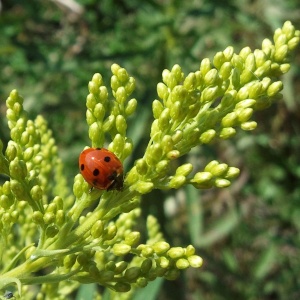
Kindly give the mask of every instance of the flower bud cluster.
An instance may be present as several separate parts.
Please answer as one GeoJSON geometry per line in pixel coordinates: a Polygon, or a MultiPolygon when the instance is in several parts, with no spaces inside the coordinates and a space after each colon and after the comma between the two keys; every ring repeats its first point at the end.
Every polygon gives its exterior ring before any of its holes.
{"type": "Polygon", "coordinates": [[[144,157],[136,161],[134,168],[128,173],[127,180],[133,190],[141,194],[149,193],[152,189],[157,188],[167,189],[172,188],[179,188],[187,184],[191,183],[200,188],[212,186],[224,187],[229,185],[231,180],[237,173],[235,168],[227,167],[230,175],[223,174],[221,178],[207,172],[200,172],[191,180],[187,178],[193,167],[189,164],[181,165],[172,176],[168,176],[171,162],[190,151],[190,149],[198,145],[211,143],[215,138],[228,139],[234,136],[238,128],[249,131],[256,128],[257,123],[251,119],[255,110],[266,108],[275,100],[281,97],[280,92],[283,85],[277,78],[289,69],[287,58],[289,52],[295,49],[299,41],[299,33],[290,22],[286,22],[283,27],[275,32],[274,39],[274,46],[268,39],[263,42],[262,49],[258,49],[252,52],[249,47],[242,49],[239,54],[234,53],[233,47],[229,47],[215,55],[212,62],[208,58],[202,61],[198,70],[185,76],[177,64],[170,70],[164,70],[162,76],[163,81],[156,86],[159,99],[154,100],[152,107],[154,119],[151,128],[151,140],[145,152],[144,157]],[[235,175],[230,174],[233,169],[235,175]]]}
{"type": "Polygon", "coordinates": [[[111,68],[113,74],[111,78],[111,87],[114,100],[109,99],[109,94],[107,89],[104,85],[101,75],[97,73],[93,77],[88,86],[89,90],[89,94],[87,97],[87,121],[89,128],[89,136],[92,142],[92,146],[97,147],[102,147],[104,143],[106,134],[111,135],[112,143],[107,147],[111,150],[122,160],[123,160],[132,153],[132,141],[126,137],[127,127],[127,118],[133,114],[136,110],[137,102],[134,98],[129,99],[129,97],[135,89],[135,81],[133,77],[130,77],[125,69],[114,63],[111,68]]]}
{"type": "Polygon", "coordinates": [[[239,169],[234,167],[230,167],[224,163],[220,163],[215,160],[209,163],[204,169],[204,171],[196,173],[190,181],[196,188],[201,189],[205,189],[209,188],[214,187],[222,188],[230,186],[231,180],[235,178],[239,175],[240,171],[239,169]]]}

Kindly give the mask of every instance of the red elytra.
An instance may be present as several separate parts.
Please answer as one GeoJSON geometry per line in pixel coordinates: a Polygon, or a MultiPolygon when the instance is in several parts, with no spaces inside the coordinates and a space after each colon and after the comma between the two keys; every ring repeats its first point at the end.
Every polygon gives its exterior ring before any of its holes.
{"type": "Polygon", "coordinates": [[[110,151],[104,148],[89,148],[83,151],[82,151],[79,157],[79,168],[82,175],[87,182],[93,187],[100,190],[121,190],[123,187],[123,167],[122,163],[116,155],[110,151]]]}

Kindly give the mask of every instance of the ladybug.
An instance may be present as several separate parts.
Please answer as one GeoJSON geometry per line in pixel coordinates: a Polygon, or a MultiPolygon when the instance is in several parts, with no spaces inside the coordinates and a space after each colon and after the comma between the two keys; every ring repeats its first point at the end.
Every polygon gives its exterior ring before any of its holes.
{"type": "Polygon", "coordinates": [[[84,178],[91,186],[100,190],[121,190],[123,187],[123,166],[120,160],[115,154],[108,150],[104,148],[89,148],[83,151],[82,151],[79,157],[79,168],[81,173],[84,178]]]}

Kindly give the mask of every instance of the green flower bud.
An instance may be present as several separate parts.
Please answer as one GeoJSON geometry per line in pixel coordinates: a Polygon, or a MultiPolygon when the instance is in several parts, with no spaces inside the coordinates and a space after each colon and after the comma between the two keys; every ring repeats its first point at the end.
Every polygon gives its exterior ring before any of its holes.
{"type": "Polygon", "coordinates": [[[104,239],[102,240],[111,240],[115,237],[117,233],[117,229],[116,225],[112,224],[108,226],[105,230],[102,238],[104,239]]]}
{"type": "Polygon", "coordinates": [[[185,253],[184,249],[181,247],[174,247],[169,250],[168,250],[167,254],[170,258],[175,259],[183,257],[185,253]]]}
{"type": "Polygon", "coordinates": [[[31,160],[34,154],[33,148],[31,147],[28,148],[24,151],[23,156],[24,160],[27,161],[31,160]]]}
{"type": "MultiPolygon", "coordinates": [[[[165,84],[160,82],[160,83],[157,84],[157,93],[160,99],[165,100],[168,98],[169,94],[168,88],[165,84]]],[[[159,100],[154,100],[157,101],[159,100]]]]}
{"type": "Polygon", "coordinates": [[[169,135],[165,135],[162,140],[161,142],[161,146],[162,148],[164,153],[168,153],[169,151],[173,150],[174,145],[173,142],[172,137],[169,135]]]}
{"type": "Polygon", "coordinates": [[[191,245],[188,245],[186,249],[185,248],[185,253],[187,257],[191,256],[195,254],[195,247],[191,245]]]}
{"type": "Polygon", "coordinates": [[[151,182],[141,181],[137,182],[137,183],[130,187],[131,190],[134,190],[140,193],[141,194],[145,194],[149,193],[153,190],[154,186],[155,185],[151,182]]]}
{"type": "Polygon", "coordinates": [[[134,91],[136,86],[135,81],[136,80],[132,77],[129,77],[128,81],[126,82],[125,89],[128,96],[134,91]]]}
{"type": "Polygon", "coordinates": [[[169,169],[170,161],[166,160],[161,160],[161,161],[157,163],[155,168],[156,172],[156,173],[162,177],[166,175],[169,169]]]}
{"type": "Polygon", "coordinates": [[[121,273],[127,268],[128,264],[128,263],[124,261],[121,261],[116,263],[116,267],[114,271],[116,273],[114,274],[119,274],[121,273]]]}
{"type": "Polygon", "coordinates": [[[96,117],[94,115],[91,111],[87,110],[86,112],[86,116],[87,124],[90,126],[97,121],[96,117]]]}
{"type": "Polygon", "coordinates": [[[172,105],[170,109],[170,115],[172,119],[177,119],[183,114],[182,107],[182,103],[179,101],[175,101],[172,105]]]}
{"type": "Polygon", "coordinates": [[[185,176],[189,175],[192,171],[193,170],[193,166],[191,163],[187,163],[182,165],[176,169],[176,175],[181,175],[185,176]]]}
{"type": "Polygon", "coordinates": [[[136,245],[139,241],[140,237],[140,233],[136,231],[132,231],[134,232],[131,232],[125,236],[125,240],[124,242],[128,245],[132,246],[136,245]]]}
{"type": "Polygon", "coordinates": [[[244,69],[242,72],[242,74],[240,76],[240,84],[243,85],[251,81],[254,76],[254,75],[252,71],[248,69],[244,69]]]}
{"type": "Polygon", "coordinates": [[[274,56],[275,61],[279,62],[284,61],[284,60],[287,56],[287,54],[289,50],[288,45],[285,44],[281,45],[278,49],[276,44],[275,48],[276,47],[277,48],[275,53],[274,56]]]}
{"type": "Polygon", "coordinates": [[[111,115],[105,120],[105,122],[103,124],[102,128],[104,132],[109,132],[112,128],[115,123],[115,116],[111,115]]]}
{"type": "Polygon", "coordinates": [[[117,77],[118,76],[113,75],[111,78],[111,87],[114,92],[118,90],[117,89],[120,87],[120,83],[117,77]]]}
{"type": "Polygon", "coordinates": [[[202,104],[213,101],[216,98],[219,91],[218,85],[213,87],[208,87],[204,89],[201,95],[201,100],[200,98],[201,104],[202,104]]]}
{"type": "Polygon", "coordinates": [[[197,79],[195,73],[189,73],[184,80],[184,81],[183,85],[186,90],[189,91],[194,91],[192,90],[196,89],[197,85],[197,79]]]}
{"type": "Polygon", "coordinates": [[[44,159],[45,158],[41,155],[36,155],[33,159],[33,163],[36,165],[40,165],[41,163],[44,159]]]}
{"type": "MultiPolygon", "coordinates": [[[[117,154],[119,153],[122,154],[123,152],[125,141],[124,136],[123,136],[120,134],[116,134],[114,138],[112,143],[109,145],[108,149],[112,151],[117,154]]],[[[122,155],[116,155],[120,157],[122,155]]]]}
{"type": "Polygon", "coordinates": [[[270,98],[271,97],[279,93],[283,88],[283,83],[280,81],[278,81],[273,83],[268,87],[267,94],[270,98]]]}
{"type": "Polygon", "coordinates": [[[220,188],[224,188],[230,186],[230,184],[231,184],[229,180],[225,179],[216,179],[215,182],[215,186],[220,188]]]}
{"type": "Polygon", "coordinates": [[[283,74],[287,73],[290,69],[290,64],[281,64],[280,66],[280,70],[282,74],[283,74]]]}
{"type": "Polygon", "coordinates": [[[11,177],[17,179],[21,181],[25,180],[25,179],[27,175],[27,168],[25,163],[23,160],[19,160],[17,157],[12,161],[11,162],[9,166],[9,169],[11,177]]]}
{"type": "MultiPolygon", "coordinates": [[[[268,59],[264,51],[260,50],[261,49],[256,49],[253,54],[255,58],[255,60],[256,68],[257,68],[263,65],[267,60],[268,59]]],[[[252,68],[251,70],[253,70],[252,68]]]]}
{"type": "MultiPolygon", "coordinates": [[[[105,115],[105,109],[103,104],[101,103],[97,103],[94,108],[93,111],[93,115],[98,121],[102,121],[104,119],[105,115]]],[[[94,121],[96,121],[95,119],[94,121]]]]}
{"type": "MultiPolygon", "coordinates": [[[[119,67],[118,72],[117,70],[117,74],[116,74],[114,73],[116,75],[118,75],[117,76],[120,81],[120,82],[124,83],[128,81],[129,79],[129,75],[126,70],[127,69],[119,67]]],[[[117,69],[115,68],[114,67],[114,71],[113,71],[113,67],[112,69],[112,72],[116,71],[115,70],[117,69]]]]}
{"type": "Polygon", "coordinates": [[[206,166],[204,170],[204,171],[212,173],[211,172],[211,170],[215,167],[219,165],[219,162],[215,160],[212,161],[208,164],[206,166]]]}
{"type": "Polygon", "coordinates": [[[256,100],[252,99],[246,99],[244,100],[243,100],[237,103],[235,107],[237,109],[244,109],[249,108],[254,106],[256,102],[256,100]]]}
{"type": "Polygon", "coordinates": [[[142,274],[146,274],[151,270],[152,266],[152,260],[149,258],[145,258],[147,259],[144,259],[141,265],[140,269],[142,274]]]}
{"type": "MultiPolygon", "coordinates": [[[[93,81],[90,81],[88,84],[88,89],[90,93],[96,95],[98,94],[99,86],[98,84],[93,81]]],[[[95,73],[94,77],[96,75],[95,73]]],[[[101,76],[100,73],[99,75],[101,76]]]]}
{"type": "Polygon", "coordinates": [[[228,113],[224,118],[223,116],[221,123],[223,127],[231,127],[235,125],[237,120],[237,116],[236,112],[230,112],[232,113],[228,113]]]}
{"type": "Polygon", "coordinates": [[[93,110],[97,103],[97,101],[94,95],[93,94],[89,94],[86,99],[86,105],[88,109],[93,110]]]}
{"type": "Polygon", "coordinates": [[[220,69],[222,65],[223,65],[225,61],[225,57],[223,53],[224,52],[217,52],[215,56],[214,55],[213,64],[217,69],[220,69]]]}
{"type": "Polygon", "coordinates": [[[11,219],[13,223],[16,223],[18,221],[19,217],[19,212],[18,211],[14,211],[10,213],[11,219]]]}
{"type": "Polygon", "coordinates": [[[138,160],[137,160],[135,164],[136,169],[139,174],[141,175],[145,175],[148,171],[148,166],[145,160],[143,158],[138,160]]]}
{"type": "Polygon", "coordinates": [[[166,268],[165,269],[169,268],[170,264],[170,262],[166,257],[162,256],[163,257],[159,257],[157,260],[157,264],[162,268],[166,268]]]}
{"type": "Polygon", "coordinates": [[[130,282],[135,282],[139,276],[141,272],[140,267],[131,267],[126,270],[124,274],[124,278],[130,282]]]}
{"type": "Polygon", "coordinates": [[[168,158],[172,160],[176,159],[180,156],[180,152],[177,150],[173,150],[167,153],[167,158],[168,158]]]}
{"type": "Polygon", "coordinates": [[[102,235],[104,228],[103,222],[101,220],[97,220],[94,225],[93,225],[91,229],[91,233],[92,237],[96,239],[97,238],[98,238],[102,235]]]}
{"type": "Polygon", "coordinates": [[[126,102],[127,96],[125,88],[122,85],[120,88],[119,86],[115,94],[116,101],[120,104],[124,104],[126,102]]]}
{"type": "Polygon", "coordinates": [[[34,211],[32,215],[32,219],[34,223],[38,225],[43,226],[44,224],[43,214],[39,211],[34,211]]]}
{"type": "Polygon", "coordinates": [[[200,172],[196,173],[194,177],[191,181],[192,183],[194,182],[200,184],[209,183],[213,177],[214,176],[210,173],[212,172],[208,172],[204,171],[206,172],[200,172]]]}
{"type": "Polygon", "coordinates": [[[226,61],[230,61],[231,60],[234,53],[234,48],[231,46],[227,46],[229,47],[225,47],[227,48],[223,51],[224,57],[226,61]]]}
{"type": "Polygon", "coordinates": [[[212,129],[210,129],[201,134],[199,139],[201,143],[205,144],[209,144],[213,139],[216,135],[216,131],[212,129]]]}
{"type": "Polygon", "coordinates": [[[12,222],[10,213],[6,212],[4,213],[3,213],[1,217],[1,221],[5,224],[8,224],[12,222]]]}
{"type": "Polygon", "coordinates": [[[169,183],[169,187],[171,188],[178,189],[184,185],[186,181],[186,177],[182,175],[177,175],[179,176],[173,176],[169,183]]]}
{"type": "Polygon", "coordinates": [[[129,292],[131,289],[131,285],[127,283],[125,283],[117,282],[113,287],[113,289],[117,292],[123,292],[121,293],[129,292]]]}
{"type": "Polygon", "coordinates": [[[75,196],[75,197],[80,198],[82,195],[84,191],[88,189],[88,183],[84,181],[84,180],[81,174],[79,174],[75,176],[73,188],[73,192],[75,196]]]}
{"type": "Polygon", "coordinates": [[[116,265],[114,261],[110,261],[106,263],[105,266],[105,270],[110,271],[115,271],[116,267],[116,265]]]}
{"type": "Polygon", "coordinates": [[[207,72],[211,70],[211,63],[209,59],[207,58],[206,58],[202,60],[200,64],[200,71],[203,77],[205,76],[207,72]]]}
{"type": "Polygon", "coordinates": [[[56,221],[57,225],[62,226],[65,222],[65,218],[66,220],[64,210],[58,210],[56,214],[56,221]]]}
{"type": "Polygon", "coordinates": [[[168,280],[175,280],[180,274],[179,270],[175,269],[170,269],[172,270],[168,270],[164,277],[168,280]]]}
{"type": "Polygon", "coordinates": [[[101,281],[104,282],[108,282],[113,280],[114,278],[115,273],[112,271],[102,271],[100,272],[99,273],[98,279],[101,283],[101,281]]]}
{"type": "Polygon", "coordinates": [[[227,172],[228,168],[229,168],[227,164],[223,163],[221,164],[219,164],[214,166],[210,168],[210,172],[211,172],[213,176],[218,177],[222,176],[227,172]]]}
{"type": "Polygon", "coordinates": [[[227,62],[223,63],[223,64],[220,69],[219,74],[223,81],[228,80],[231,74],[232,68],[232,66],[230,62],[227,62]]]}
{"type": "Polygon", "coordinates": [[[126,137],[126,141],[123,149],[123,157],[125,157],[125,158],[129,156],[132,152],[133,148],[133,143],[131,139],[127,138],[126,137]]]}
{"type": "Polygon", "coordinates": [[[294,37],[290,39],[287,44],[289,51],[291,51],[296,50],[294,49],[298,46],[300,39],[299,37],[294,37]]]}
{"type": "Polygon", "coordinates": [[[161,241],[160,242],[156,242],[152,247],[154,251],[157,255],[162,255],[167,252],[170,248],[170,246],[167,242],[161,241]]]}
{"type": "Polygon", "coordinates": [[[162,113],[161,113],[159,118],[158,121],[158,125],[161,130],[164,131],[169,127],[170,117],[170,110],[169,108],[165,108],[162,113]]]}
{"type": "Polygon", "coordinates": [[[98,94],[99,98],[103,104],[107,101],[108,97],[108,92],[106,87],[104,86],[100,86],[98,94]]]}
{"type": "Polygon", "coordinates": [[[139,277],[141,278],[138,278],[136,283],[138,287],[142,288],[147,286],[148,282],[144,277],[139,277]]]}
{"type": "Polygon", "coordinates": [[[49,204],[46,208],[46,212],[52,212],[52,213],[56,214],[57,210],[57,208],[56,203],[53,203],[53,202],[49,204]]]}
{"type": "Polygon", "coordinates": [[[272,62],[269,60],[267,61],[260,67],[255,70],[254,75],[258,77],[264,76],[263,75],[268,73],[270,71],[272,62]]]}
{"type": "Polygon", "coordinates": [[[130,245],[117,243],[118,244],[114,244],[112,250],[113,254],[117,256],[123,256],[127,254],[131,251],[131,247],[130,245]]]}
{"type": "Polygon", "coordinates": [[[14,201],[13,197],[9,197],[6,195],[1,195],[0,198],[0,206],[4,208],[6,210],[8,209],[13,205],[14,201]]]}
{"type": "Polygon", "coordinates": [[[187,259],[181,258],[177,260],[176,263],[176,267],[179,269],[185,269],[189,267],[189,261],[187,259]]]}
{"type": "Polygon", "coordinates": [[[41,201],[43,196],[43,191],[41,187],[37,185],[35,185],[35,187],[34,185],[30,191],[30,194],[33,200],[36,201],[41,201]]]}
{"type": "Polygon", "coordinates": [[[88,265],[89,260],[88,256],[84,253],[80,253],[77,257],[77,262],[82,266],[86,265],[87,263],[88,265]]]}
{"type": "Polygon", "coordinates": [[[127,128],[127,124],[126,120],[123,115],[118,115],[116,119],[116,128],[119,133],[123,135],[125,135],[127,128]]]}
{"type": "Polygon", "coordinates": [[[55,214],[52,213],[52,212],[48,212],[44,214],[43,219],[45,224],[50,224],[54,222],[55,218],[55,214]]]}
{"type": "Polygon", "coordinates": [[[253,130],[257,127],[257,123],[254,121],[250,121],[248,122],[242,123],[241,125],[241,129],[246,130],[244,131],[249,131],[253,130]]]}
{"type": "Polygon", "coordinates": [[[158,123],[158,119],[157,119],[153,121],[151,126],[151,130],[150,137],[154,139],[154,137],[161,134],[161,130],[159,128],[158,123]]]}
{"type": "Polygon", "coordinates": [[[154,252],[153,248],[150,246],[146,245],[142,245],[144,247],[140,247],[141,245],[140,245],[136,248],[139,250],[141,250],[141,253],[143,257],[152,257],[154,252]]]}
{"type": "Polygon", "coordinates": [[[248,108],[244,109],[237,111],[237,115],[238,119],[239,122],[243,123],[249,120],[251,117],[253,113],[253,109],[251,108],[248,108]]]}
{"type": "Polygon", "coordinates": [[[172,136],[173,143],[175,144],[181,141],[183,137],[183,132],[181,130],[177,130],[172,136]]]}
{"type": "Polygon", "coordinates": [[[171,73],[172,71],[172,75],[174,75],[175,79],[176,77],[177,82],[181,82],[183,79],[184,75],[181,68],[178,64],[175,64],[172,68],[171,73]]]}
{"type": "Polygon", "coordinates": [[[92,264],[88,267],[88,272],[92,278],[96,278],[99,279],[100,277],[101,276],[99,271],[96,265],[92,264]]]}
{"type": "Polygon", "coordinates": [[[46,236],[51,238],[55,236],[59,231],[59,229],[56,225],[52,224],[52,225],[47,226],[46,231],[46,236]]]}
{"type": "Polygon", "coordinates": [[[240,171],[238,168],[233,167],[229,167],[229,168],[226,174],[225,178],[228,179],[232,179],[237,177],[238,175],[239,177],[240,171]]]}
{"type": "Polygon", "coordinates": [[[137,105],[137,101],[134,97],[133,99],[130,99],[127,104],[125,108],[125,112],[126,116],[130,116],[131,115],[136,111],[137,105]]]}
{"type": "Polygon", "coordinates": [[[29,136],[28,132],[25,131],[25,133],[24,131],[21,135],[20,144],[24,146],[27,145],[28,141],[29,143],[30,135],[29,136]]]}
{"type": "Polygon", "coordinates": [[[2,191],[4,195],[11,196],[11,190],[10,181],[5,181],[2,187],[2,191]]]}
{"type": "Polygon", "coordinates": [[[22,184],[16,180],[11,180],[10,183],[11,190],[14,195],[15,195],[17,199],[20,199],[18,200],[24,199],[24,197],[26,194],[25,190],[22,184]]]}
{"type": "Polygon", "coordinates": [[[219,136],[220,138],[224,139],[228,139],[232,137],[236,134],[236,130],[232,127],[226,127],[228,128],[223,128],[220,133],[219,136]]]}
{"type": "Polygon", "coordinates": [[[219,79],[218,72],[216,69],[210,69],[212,70],[208,71],[204,77],[204,82],[206,86],[209,86],[216,85],[219,79]]]}
{"type": "Polygon", "coordinates": [[[187,258],[189,263],[191,267],[196,268],[197,268],[201,267],[203,263],[203,259],[200,257],[196,255],[192,255],[187,258]]]}

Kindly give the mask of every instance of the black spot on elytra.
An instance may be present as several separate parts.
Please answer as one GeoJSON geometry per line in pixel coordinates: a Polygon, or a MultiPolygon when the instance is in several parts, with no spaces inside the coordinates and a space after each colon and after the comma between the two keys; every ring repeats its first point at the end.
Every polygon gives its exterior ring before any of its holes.
{"type": "Polygon", "coordinates": [[[82,172],[84,169],[84,164],[81,164],[80,168],[82,172]]]}
{"type": "Polygon", "coordinates": [[[99,168],[98,170],[97,168],[93,170],[93,176],[98,176],[100,173],[99,168]]]}
{"type": "Polygon", "coordinates": [[[111,158],[109,156],[105,156],[104,159],[105,162],[110,162],[111,158]]]}

